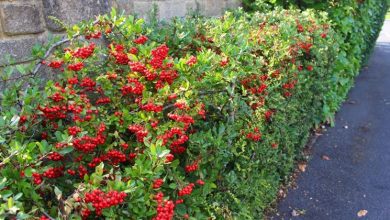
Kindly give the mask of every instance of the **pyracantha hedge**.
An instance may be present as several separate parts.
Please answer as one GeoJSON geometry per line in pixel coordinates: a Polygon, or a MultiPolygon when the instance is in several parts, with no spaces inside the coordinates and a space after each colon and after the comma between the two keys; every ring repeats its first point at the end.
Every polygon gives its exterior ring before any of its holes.
{"type": "Polygon", "coordinates": [[[47,82],[44,91],[29,88],[21,99],[14,90],[6,90],[2,96],[4,109],[13,109],[4,113],[1,122],[12,131],[2,133],[2,155],[6,155],[1,167],[0,199],[7,203],[0,208],[0,216],[9,219],[96,219],[259,219],[264,209],[274,198],[280,183],[292,169],[294,160],[311,127],[325,118],[322,112],[324,97],[332,87],[333,79],[338,73],[330,71],[340,47],[341,38],[333,31],[324,14],[315,15],[313,11],[304,12],[281,10],[265,14],[246,15],[241,12],[227,13],[222,18],[177,20],[164,26],[143,25],[143,20],[117,15],[114,10],[110,15],[101,16],[94,22],[85,22],[68,29],[69,43],[61,47],[41,63],[56,72],[55,80],[47,82]],[[19,111],[8,107],[18,103],[19,111]]]}

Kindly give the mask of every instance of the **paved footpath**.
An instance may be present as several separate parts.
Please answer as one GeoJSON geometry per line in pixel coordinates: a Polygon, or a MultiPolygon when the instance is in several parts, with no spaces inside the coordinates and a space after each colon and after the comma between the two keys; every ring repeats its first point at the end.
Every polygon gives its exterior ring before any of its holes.
{"type": "Polygon", "coordinates": [[[314,144],[312,158],[306,168],[306,172],[300,174],[297,180],[297,189],[290,189],[286,198],[278,206],[278,214],[270,219],[329,220],[352,220],[356,219],[385,220],[390,220],[390,20],[386,21],[376,45],[375,50],[371,57],[368,68],[364,68],[356,80],[355,87],[350,91],[348,99],[336,116],[336,126],[327,130],[314,144]],[[358,217],[359,210],[362,217],[358,217]]]}

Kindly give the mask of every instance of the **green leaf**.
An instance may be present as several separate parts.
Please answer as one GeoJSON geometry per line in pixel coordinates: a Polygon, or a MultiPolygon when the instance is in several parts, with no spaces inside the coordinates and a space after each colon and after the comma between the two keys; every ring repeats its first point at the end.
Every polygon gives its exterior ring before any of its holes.
{"type": "Polygon", "coordinates": [[[104,167],[104,163],[102,161],[95,169],[95,173],[100,176],[103,174],[104,167]]]}
{"type": "Polygon", "coordinates": [[[63,155],[64,155],[69,153],[73,151],[75,149],[72,147],[66,147],[62,149],[58,152],[63,155]]]}
{"type": "Polygon", "coordinates": [[[25,176],[27,177],[31,177],[33,172],[33,169],[30,167],[29,167],[25,169],[24,172],[25,176]]]}
{"type": "Polygon", "coordinates": [[[176,189],[177,188],[177,184],[175,183],[171,183],[170,185],[169,183],[169,188],[172,189],[176,189]]]}
{"type": "Polygon", "coordinates": [[[8,204],[7,202],[8,206],[8,209],[11,209],[12,208],[14,203],[13,202],[13,198],[11,197],[9,198],[8,199],[8,204]]]}
{"type": "Polygon", "coordinates": [[[22,197],[23,193],[18,193],[18,194],[14,196],[14,199],[15,201],[22,197]]]}

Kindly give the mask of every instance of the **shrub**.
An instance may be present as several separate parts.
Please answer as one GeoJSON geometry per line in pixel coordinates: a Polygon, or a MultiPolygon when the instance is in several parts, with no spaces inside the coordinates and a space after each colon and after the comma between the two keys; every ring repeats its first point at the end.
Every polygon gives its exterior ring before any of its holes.
{"type": "Polygon", "coordinates": [[[338,109],[341,103],[345,98],[354,81],[354,77],[359,73],[361,66],[366,64],[373,48],[382,26],[387,9],[390,6],[387,0],[351,0],[333,1],[323,0],[319,1],[315,0],[278,0],[274,1],[262,0],[247,0],[243,2],[245,7],[248,11],[255,11],[257,10],[264,11],[264,8],[269,9],[273,7],[281,6],[287,8],[298,8],[302,10],[311,8],[327,12],[333,27],[343,42],[341,45],[333,71],[339,73],[334,80],[332,91],[327,95],[325,104],[323,107],[323,113],[333,125],[333,115],[338,109]]]}
{"type": "MultiPolygon", "coordinates": [[[[334,87],[334,79],[341,74],[333,69],[345,40],[333,30],[325,14],[312,11],[278,10],[269,13],[249,15],[242,12],[226,13],[223,17],[206,19],[197,17],[172,22],[162,26],[144,25],[142,20],[117,15],[114,10],[110,15],[99,16],[96,21],[85,22],[68,29],[69,43],[61,46],[41,63],[57,72],[56,79],[47,82],[44,91],[27,83],[24,94],[16,90],[23,85],[4,90],[2,95],[1,140],[2,161],[0,165],[3,179],[0,185],[0,199],[5,202],[0,209],[0,217],[10,219],[37,218],[82,219],[104,218],[115,219],[235,219],[260,219],[264,210],[274,198],[281,181],[285,180],[312,126],[324,120],[323,106],[334,87]]],[[[43,56],[42,50],[38,50],[36,55],[43,56]]]]}

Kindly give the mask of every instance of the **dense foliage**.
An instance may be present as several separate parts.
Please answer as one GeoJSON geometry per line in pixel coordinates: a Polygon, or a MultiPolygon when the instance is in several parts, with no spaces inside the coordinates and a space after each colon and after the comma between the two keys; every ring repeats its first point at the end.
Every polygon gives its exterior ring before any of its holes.
{"type": "Polygon", "coordinates": [[[359,72],[361,66],[367,62],[372,49],[378,36],[384,20],[384,16],[390,4],[389,0],[295,0],[245,0],[243,3],[245,8],[249,11],[260,11],[269,10],[275,7],[281,6],[285,8],[298,8],[303,10],[312,8],[321,11],[327,12],[331,23],[336,33],[341,37],[342,42],[333,71],[339,73],[334,79],[334,86],[326,98],[327,100],[324,106],[324,112],[327,116],[329,120],[345,98],[347,93],[353,84],[354,78],[359,72]]]}
{"type": "MultiPolygon", "coordinates": [[[[371,17],[363,13],[377,13],[380,4],[366,1],[351,9],[350,15],[360,18],[352,24],[333,24],[326,14],[311,10],[304,11],[276,9],[267,13],[247,14],[241,11],[226,13],[222,18],[209,18],[193,17],[181,20],[177,19],[167,24],[144,24],[143,20],[117,15],[115,11],[96,20],[75,25],[67,30],[70,42],[59,46],[54,53],[41,62],[48,69],[52,69],[56,75],[41,89],[32,65],[5,68],[2,80],[5,88],[1,94],[0,142],[1,147],[0,217],[10,219],[98,219],[257,219],[262,217],[264,209],[273,201],[281,182],[287,178],[312,126],[330,118],[343,98],[378,32],[383,16],[371,17]],[[357,43],[346,43],[352,37],[357,43]],[[14,77],[16,70],[21,75],[14,77]]],[[[35,48],[35,57],[43,57],[45,49],[35,48]]]]}

